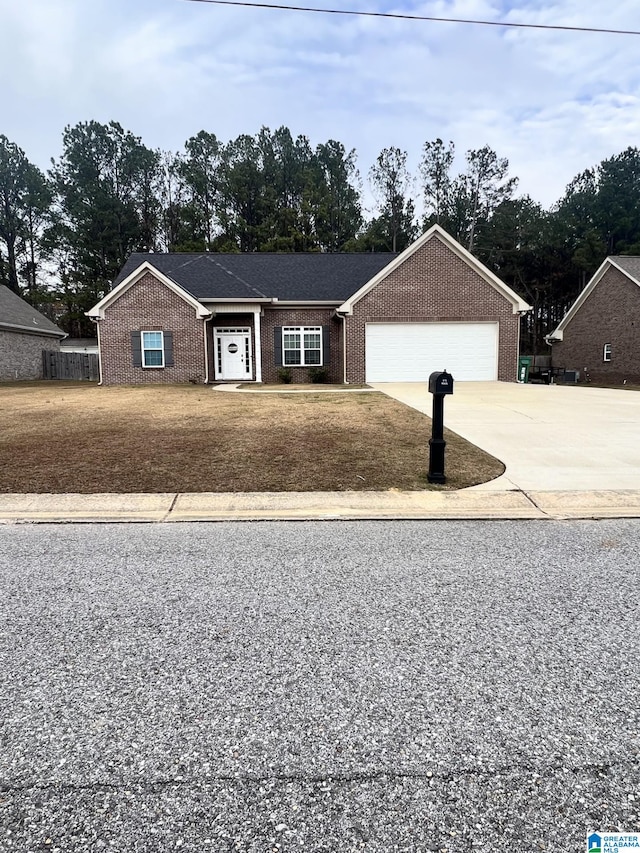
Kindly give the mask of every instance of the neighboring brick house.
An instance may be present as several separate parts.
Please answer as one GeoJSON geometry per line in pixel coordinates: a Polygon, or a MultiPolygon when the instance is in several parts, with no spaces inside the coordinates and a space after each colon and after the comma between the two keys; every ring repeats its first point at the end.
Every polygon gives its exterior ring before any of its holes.
{"type": "Polygon", "coordinates": [[[447,368],[457,380],[516,380],[520,315],[530,307],[436,224],[401,254],[380,253],[218,254],[135,254],[130,257],[109,294],[87,314],[97,323],[101,360],[101,380],[104,384],[239,381],[276,382],[281,369],[289,369],[294,382],[308,382],[313,368],[323,368],[327,381],[353,383],[395,381],[426,381],[431,371],[447,368]]]}
{"type": "Polygon", "coordinates": [[[49,320],[6,286],[0,284],[0,381],[39,379],[43,376],[43,367],[42,350],[59,351],[60,341],[66,334],[49,320]]]}
{"type": "Polygon", "coordinates": [[[624,383],[640,384],[640,256],[613,256],[606,259],[585,287],[558,326],[546,339],[552,346],[552,366],[578,371],[581,381],[624,383]]]}

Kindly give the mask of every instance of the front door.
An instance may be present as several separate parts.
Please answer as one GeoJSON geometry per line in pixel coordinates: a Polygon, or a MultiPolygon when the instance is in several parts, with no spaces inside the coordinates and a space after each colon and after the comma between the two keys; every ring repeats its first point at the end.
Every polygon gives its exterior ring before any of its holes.
{"type": "Polygon", "coordinates": [[[252,376],[251,351],[251,336],[250,329],[216,329],[215,333],[216,353],[216,365],[215,378],[223,380],[251,380],[252,376]]]}

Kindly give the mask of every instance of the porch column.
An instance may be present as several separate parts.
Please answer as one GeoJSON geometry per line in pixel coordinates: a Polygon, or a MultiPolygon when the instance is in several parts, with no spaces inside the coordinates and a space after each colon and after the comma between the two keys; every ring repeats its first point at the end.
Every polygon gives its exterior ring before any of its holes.
{"type": "Polygon", "coordinates": [[[261,311],[260,307],[254,308],[254,352],[255,366],[256,382],[262,382],[262,362],[261,339],[261,324],[260,319],[261,315],[261,311]]]}

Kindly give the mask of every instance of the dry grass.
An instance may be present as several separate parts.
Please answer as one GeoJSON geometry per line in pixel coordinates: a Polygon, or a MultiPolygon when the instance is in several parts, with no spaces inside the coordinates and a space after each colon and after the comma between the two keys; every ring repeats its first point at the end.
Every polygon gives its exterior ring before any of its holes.
{"type": "MultiPolygon", "coordinates": [[[[226,394],[201,386],[135,387],[98,387],[92,384],[48,382],[0,384],[1,492],[212,492],[418,489],[427,488],[429,419],[379,393],[226,394]]],[[[459,488],[490,480],[503,472],[502,464],[452,433],[447,435],[447,488],[459,488]]]]}
{"type": "Polygon", "coordinates": [[[605,388],[611,389],[613,390],[640,391],[640,385],[630,383],[624,384],[620,383],[592,382],[587,383],[581,382],[569,387],[582,387],[605,388]]]}

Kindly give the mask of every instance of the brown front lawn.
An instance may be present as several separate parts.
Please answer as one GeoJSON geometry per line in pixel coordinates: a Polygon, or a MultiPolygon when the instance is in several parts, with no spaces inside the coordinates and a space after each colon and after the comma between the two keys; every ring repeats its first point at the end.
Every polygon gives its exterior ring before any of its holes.
{"type": "Polygon", "coordinates": [[[619,383],[595,382],[578,382],[575,386],[571,385],[570,387],[580,387],[584,388],[588,387],[597,388],[608,388],[614,390],[640,391],[640,385],[629,383],[625,384],[619,383]]]}
{"type": "MultiPolygon", "coordinates": [[[[0,492],[52,493],[141,492],[207,492],[426,489],[430,419],[378,393],[351,393],[265,394],[221,393],[204,386],[98,387],[94,384],[49,382],[0,384],[0,492]]],[[[447,488],[460,488],[492,479],[503,472],[503,464],[451,433],[447,434],[447,488]]]]}

